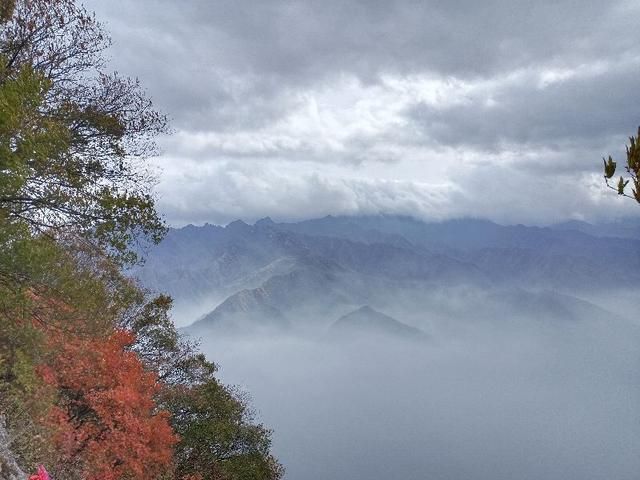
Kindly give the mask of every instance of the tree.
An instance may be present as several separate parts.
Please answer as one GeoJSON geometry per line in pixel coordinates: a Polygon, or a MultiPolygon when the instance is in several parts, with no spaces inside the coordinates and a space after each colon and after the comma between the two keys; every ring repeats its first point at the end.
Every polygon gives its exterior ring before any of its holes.
{"type": "MultiPolygon", "coordinates": [[[[1,0],[0,5],[0,414],[6,415],[13,440],[12,446],[25,466],[59,456],[50,439],[51,429],[40,421],[52,410],[65,408],[60,389],[37,374],[40,366],[62,361],[58,355],[79,339],[112,340],[119,315],[128,307],[132,290],[124,287],[113,259],[123,262],[135,261],[134,240],[145,238],[158,242],[165,229],[155,209],[150,188],[153,182],[143,162],[153,152],[154,136],[166,130],[165,117],[155,112],[137,81],[104,72],[101,54],[109,41],[94,18],[71,0],[1,0]],[[66,339],[57,353],[46,341],[53,333],[66,339]]],[[[123,351],[123,355],[145,375],[150,375],[134,353],[123,351]]],[[[148,431],[145,437],[140,431],[139,442],[149,441],[155,432],[148,431]]],[[[154,409],[157,390],[147,390],[154,409]]],[[[137,465],[154,465],[154,456],[150,456],[137,465]]],[[[98,373],[92,364],[86,374],[98,373]]]]}
{"type": "Polygon", "coordinates": [[[176,447],[176,468],[179,476],[199,477],[205,480],[276,480],[281,478],[284,472],[282,467],[270,453],[270,431],[255,423],[252,412],[241,398],[212,377],[206,381],[190,387],[174,386],[165,393],[163,403],[170,410],[172,424],[180,439],[176,447]]]}
{"type": "Polygon", "coordinates": [[[140,479],[144,477],[187,479],[278,479],[283,470],[270,453],[270,431],[256,423],[244,399],[215,378],[216,367],[197,351],[197,345],[179,336],[168,315],[172,300],[163,295],[152,297],[122,273],[122,266],[137,260],[138,241],[159,241],[166,229],[156,211],[151,188],[153,181],[144,160],[155,151],[154,138],[166,130],[165,118],[154,110],[137,81],[105,71],[102,53],[110,41],[95,18],[72,0],[0,0],[0,414],[8,417],[15,450],[25,470],[33,470],[38,463],[46,462],[58,478],[140,479]]]}
{"type": "Polygon", "coordinates": [[[122,288],[115,266],[105,255],[105,251],[123,262],[134,261],[133,242],[142,236],[158,242],[165,229],[155,209],[149,186],[154,182],[145,170],[144,159],[153,152],[154,136],[166,130],[165,117],[155,112],[136,81],[105,72],[101,54],[110,43],[93,17],[71,0],[1,0],[0,5],[0,414],[6,414],[14,441],[12,446],[26,466],[48,458],[48,430],[38,421],[53,405],[58,392],[44,384],[35,369],[51,353],[44,344],[45,331],[67,332],[69,338],[84,337],[105,338],[112,334],[117,318],[130,300],[131,289],[122,288]]]}
{"type": "Polygon", "coordinates": [[[135,308],[129,309],[124,326],[135,332],[138,340],[132,347],[149,367],[158,373],[163,385],[157,400],[159,405],[171,413],[170,418],[171,425],[180,438],[175,448],[174,463],[176,478],[187,478],[204,480],[276,480],[282,477],[284,470],[270,452],[271,432],[263,426],[256,423],[252,411],[244,397],[218,381],[215,376],[216,366],[199,353],[196,344],[181,337],[168,316],[171,305],[171,299],[162,295],[145,302],[143,297],[138,298],[135,308]]]}
{"type": "Polygon", "coordinates": [[[50,332],[48,341],[53,342],[51,362],[41,368],[43,377],[59,391],[60,401],[49,413],[49,420],[56,433],[55,438],[60,456],[52,469],[56,478],[70,478],[75,474],[78,478],[92,480],[115,480],[123,478],[143,480],[160,476],[171,471],[173,447],[177,440],[169,424],[168,412],[158,409],[154,399],[161,387],[154,372],[144,369],[136,354],[125,349],[134,342],[133,334],[120,330],[105,338],[72,338],[50,332]]]}
{"type": "Polygon", "coordinates": [[[52,235],[72,229],[120,255],[122,260],[132,263],[137,258],[132,246],[136,240],[147,239],[158,242],[166,228],[155,210],[152,192],[153,179],[143,160],[155,151],[155,136],[167,131],[166,118],[154,110],[138,81],[105,71],[103,53],[109,44],[109,39],[93,16],[70,0],[19,0],[11,4],[4,4],[0,17],[5,20],[0,30],[0,86],[6,86],[0,135],[0,216],[10,221],[20,220],[36,231],[52,235]],[[15,89],[16,81],[28,87],[15,89]]]}
{"type": "Polygon", "coordinates": [[[613,178],[616,173],[617,163],[610,154],[607,160],[603,158],[604,166],[604,176],[607,187],[617,191],[618,194],[635,200],[640,204],[640,126],[637,135],[629,137],[629,144],[626,148],[626,161],[625,170],[627,174],[627,178],[621,175],[615,186],[611,185],[609,181],[613,178]],[[629,183],[633,184],[631,189],[632,195],[626,194],[626,188],[629,183]]]}

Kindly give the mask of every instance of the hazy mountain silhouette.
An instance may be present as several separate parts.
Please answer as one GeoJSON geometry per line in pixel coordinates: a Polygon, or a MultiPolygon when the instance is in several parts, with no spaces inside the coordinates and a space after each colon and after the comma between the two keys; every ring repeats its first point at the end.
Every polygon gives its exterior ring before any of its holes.
{"type": "Polygon", "coordinates": [[[360,337],[364,335],[379,335],[403,338],[422,339],[426,338],[425,333],[419,329],[405,324],[366,305],[341,317],[330,326],[330,333],[335,337],[360,337]]]}
{"type": "Polygon", "coordinates": [[[133,272],[147,288],[168,293],[175,298],[177,318],[182,325],[198,320],[191,330],[203,332],[210,328],[239,329],[258,327],[285,328],[318,324],[328,327],[332,320],[365,304],[386,311],[385,305],[402,307],[400,297],[411,302],[423,302],[425,309],[436,308],[427,298],[434,292],[464,286],[481,291],[511,291],[500,300],[510,310],[551,309],[556,316],[574,315],[570,307],[573,293],[636,282],[640,265],[640,241],[634,238],[604,237],[561,227],[504,226],[484,220],[466,219],[432,223],[396,216],[330,217],[293,223],[276,223],[267,217],[251,225],[237,220],[224,227],[209,225],[172,229],[162,243],[150,252],[145,266],[133,272]],[[538,292],[551,289],[561,291],[565,296],[551,298],[548,293],[536,293],[540,306],[520,292],[538,292]]]}

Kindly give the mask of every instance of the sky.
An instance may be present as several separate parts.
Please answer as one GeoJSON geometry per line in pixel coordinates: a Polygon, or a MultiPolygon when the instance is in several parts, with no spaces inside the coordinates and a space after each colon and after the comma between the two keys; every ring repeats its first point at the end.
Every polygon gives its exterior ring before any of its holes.
{"type": "Polygon", "coordinates": [[[169,116],[174,134],[160,139],[161,156],[151,160],[158,174],[158,206],[170,225],[225,223],[239,218],[250,221],[269,216],[276,220],[294,220],[328,215],[401,214],[431,220],[461,217],[483,217],[502,223],[546,224],[572,219],[595,221],[638,213],[638,206],[604,188],[601,170],[602,157],[609,154],[623,162],[625,142],[640,124],[640,31],[637,27],[640,1],[555,0],[551,1],[499,0],[366,1],[154,0],[87,0],[84,5],[95,12],[112,36],[111,65],[118,72],[139,78],[159,109],[169,116]]]}

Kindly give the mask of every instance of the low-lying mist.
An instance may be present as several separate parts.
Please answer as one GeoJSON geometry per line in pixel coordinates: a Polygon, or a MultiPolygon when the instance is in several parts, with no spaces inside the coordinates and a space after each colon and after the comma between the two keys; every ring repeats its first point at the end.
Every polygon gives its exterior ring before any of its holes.
{"type": "Polygon", "coordinates": [[[220,378],[249,392],[262,422],[274,429],[274,451],[287,468],[286,478],[292,480],[414,480],[515,480],[637,480],[640,470],[640,353],[638,327],[619,319],[609,323],[587,319],[553,323],[514,318],[462,322],[457,328],[431,330],[425,341],[409,341],[377,335],[346,339],[327,336],[313,338],[286,334],[247,337],[211,335],[202,339],[202,349],[220,365],[220,378]]]}
{"type": "Polygon", "coordinates": [[[250,225],[238,220],[224,227],[210,225],[172,230],[136,276],[149,288],[168,293],[175,299],[174,321],[189,335],[202,338],[203,351],[220,366],[221,379],[249,393],[263,423],[273,429],[274,452],[288,469],[287,480],[640,480],[640,331],[638,286],[640,279],[640,236],[609,237],[610,229],[581,223],[547,227],[508,226],[476,219],[424,222],[407,217],[379,215],[313,219],[291,223],[277,223],[267,218],[250,225]]]}

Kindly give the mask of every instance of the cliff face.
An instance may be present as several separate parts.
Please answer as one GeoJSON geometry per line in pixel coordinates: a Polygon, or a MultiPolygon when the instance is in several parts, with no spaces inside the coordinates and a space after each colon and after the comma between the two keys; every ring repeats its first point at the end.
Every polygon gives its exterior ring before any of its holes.
{"type": "Polygon", "coordinates": [[[2,417],[0,417],[0,480],[24,480],[28,477],[19,467],[9,447],[10,442],[8,433],[4,427],[4,421],[2,417]]]}

